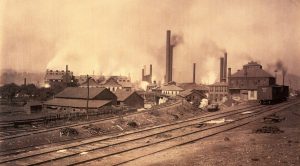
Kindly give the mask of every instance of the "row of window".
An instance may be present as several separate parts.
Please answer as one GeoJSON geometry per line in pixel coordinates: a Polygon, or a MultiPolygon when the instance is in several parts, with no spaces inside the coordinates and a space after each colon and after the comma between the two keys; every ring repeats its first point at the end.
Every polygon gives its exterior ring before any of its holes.
{"type": "Polygon", "coordinates": [[[213,86],[215,87],[210,87],[210,90],[209,88],[210,92],[227,92],[227,86],[213,86]]]}

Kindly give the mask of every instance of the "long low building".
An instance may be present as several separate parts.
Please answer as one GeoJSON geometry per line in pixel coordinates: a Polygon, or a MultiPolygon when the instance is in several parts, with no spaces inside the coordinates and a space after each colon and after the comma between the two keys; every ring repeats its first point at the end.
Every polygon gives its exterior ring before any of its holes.
{"type": "Polygon", "coordinates": [[[54,99],[49,100],[44,103],[44,107],[59,110],[83,111],[87,110],[86,109],[86,108],[91,109],[98,109],[104,106],[114,105],[117,104],[117,96],[106,88],[88,88],[72,87],[68,87],[61,92],[56,95],[54,99]]]}

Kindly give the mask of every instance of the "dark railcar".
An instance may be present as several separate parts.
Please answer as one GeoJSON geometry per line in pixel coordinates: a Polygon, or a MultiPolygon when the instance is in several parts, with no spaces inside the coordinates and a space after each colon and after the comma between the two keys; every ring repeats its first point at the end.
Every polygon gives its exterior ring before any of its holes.
{"type": "Polygon", "coordinates": [[[258,101],[262,104],[271,104],[280,102],[285,101],[286,101],[289,95],[289,87],[287,86],[283,86],[276,85],[272,86],[267,86],[259,87],[258,90],[258,101]]]}

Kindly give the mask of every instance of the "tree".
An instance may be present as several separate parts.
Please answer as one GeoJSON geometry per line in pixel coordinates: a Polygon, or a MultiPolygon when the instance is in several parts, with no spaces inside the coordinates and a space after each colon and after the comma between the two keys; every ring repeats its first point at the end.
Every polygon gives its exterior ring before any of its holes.
{"type": "Polygon", "coordinates": [[[15,97],[16,95],[20,90],[20,87],[17,85],[13,83],[9,84],[4,84],[6,85],[2,86],[0,92],[1,90],[1,95],[4,99],[5,97],[10,104],[15,97]]]}

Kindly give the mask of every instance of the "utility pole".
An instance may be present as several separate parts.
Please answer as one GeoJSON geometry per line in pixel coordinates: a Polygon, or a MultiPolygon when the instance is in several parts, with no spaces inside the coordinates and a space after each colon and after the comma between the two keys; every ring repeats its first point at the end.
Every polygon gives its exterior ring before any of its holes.
{"type": "Polygon", "coordinates": [[[89,79],[92,78],[87,75],[87,101],[86,106],[87,120],[88,118],[88,111],[89,97],[89,79]]]}

